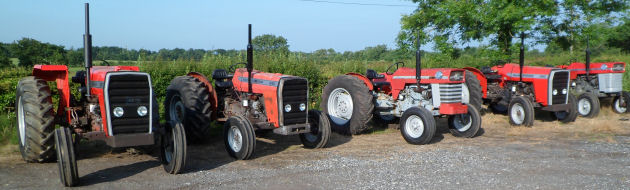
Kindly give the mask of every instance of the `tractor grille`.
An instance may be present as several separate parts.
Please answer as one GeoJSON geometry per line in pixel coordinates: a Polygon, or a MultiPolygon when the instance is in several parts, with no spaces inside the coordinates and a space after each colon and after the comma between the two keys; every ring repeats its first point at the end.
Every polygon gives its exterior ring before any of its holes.
{"type": "Polygon", "coordinates": [[[462,83],[451,83],[449,84],[440,84],[439,88],[440,94],[440,102],[443,103],[461,103],[462,101],[462,83]]]}
{"type": "Polygon", "coordinates": [[[305,78],[285,78],[280,87],[281,92],[279,101],[280,105],[279,110],[282,114],[281,113],[282,120],[282,124],[286,126],[290,125],[299,124],[303,124],[307,122],[308,100],[308,83],[305,78]],[[291,105],[291,111],[286,113],[284,107],[288,104],[291,105]],[[303,102],[307,107],[304,111],[300,111],[299,107],[303,102]]]}
{"type": "Polygon", "coordinates": [[[549,91],[549,95],[551,96],[551,100],[552,100],[550,105],[555,104],[566,104],[567,102],[569,92],[568,91],[569,75],[569,71],[565,71],[561,70],[562,71],[552,71],[551,76],[552,77],[550,83],[553,85],[549,85],[552,87],[549,91]],[[558,93],[555,95],[552,94],[553,90],[557,90],[558,93]],[[567,93],[565,94],[562,93],[563,89],[566,89],[567,93]]]}
{"type": "Polygon", "coordinates": [[[136,73],[126,72],[124,73],[109,73],[109,83],[107,84],[107,96],[109,105],[108,108],[111,129],[113,135],[131,133],[144,133],[149,132],[151,116],[151,89],[149,76],[144,73],[136,73]],[[148,111],[147,115],[141,117],[137,112],[138,106],[146,106],[148,111]],[[122,117],[115,117],[113,111],[117,107],[123,107],[124,113],[122,117]]]}

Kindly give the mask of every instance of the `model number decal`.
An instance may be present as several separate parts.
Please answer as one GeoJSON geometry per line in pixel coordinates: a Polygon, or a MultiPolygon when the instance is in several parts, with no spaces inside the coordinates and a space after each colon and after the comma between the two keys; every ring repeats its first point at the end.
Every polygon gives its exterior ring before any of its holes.
{"type": "MultiPolygon", "coordinates": [[[[277,87],[278,85],[278,81],[273,81],[269,80],[259,79],[253,78],[252,81],[253,84],[257,84],[261,85],[277,87]]],[[[248,77],[238,77],[238,80],[242,82],[248,82],[248,77]]]]}

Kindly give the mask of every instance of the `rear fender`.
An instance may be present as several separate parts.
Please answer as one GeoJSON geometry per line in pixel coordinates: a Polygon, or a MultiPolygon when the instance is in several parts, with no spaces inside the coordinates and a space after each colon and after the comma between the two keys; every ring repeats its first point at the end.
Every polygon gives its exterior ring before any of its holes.
{"type": "Polygon", "coordinates": [[[347,73],[346,75],[354,76],[361,80],[362,81],[363,81],[366,86],[367,86],[370,91],[373,91],[374,86],[371,80],[368,79],[368,78],[361,74],[357,73],[347,73]]]}
{"type": "Polygon", "coordinates": [[[482,98],[487,98],[487,80],[484,74],[478,69],[471,67],[464,67],[465,70],[470,71],[476,76],[480,83],[482,91],[482,98]]]}
{"type": "Polygon", "coordinates": [[[71,118],[70,110],[65,109],[70,107],[70,89],[68,79],[68,70],[67,66],[63,65],[35,65],[32,72],[32,75],[38,78],[40,78],[46,81],[52,81],[56,82],[56,87],[58,91],[59,95],[59,102],[58,109],[56,113],[56,117],[60,117],[65,116],[66,121],[70,124],[71,118]]]}
{"type": "Polygon", "coordinates": [[[209,100],[212,106],[212,118],[215,119],[216,119],[217,107],[217,96],[215,91],[214,91],[212,83],[210,82],[206,76],[200,73],[196,72],[191,72],[186,75],[193,77],[197,79],[206,85],[210,96],[209,100]]]}

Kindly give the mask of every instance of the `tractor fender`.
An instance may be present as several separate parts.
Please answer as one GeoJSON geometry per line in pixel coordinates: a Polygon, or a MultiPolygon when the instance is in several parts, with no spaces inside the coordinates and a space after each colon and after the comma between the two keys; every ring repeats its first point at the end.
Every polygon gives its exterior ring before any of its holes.
{"type": "Polygon", "coordinates": [[[487,79],[485,76],[479,69],[471,67],[464,67],[465,70],[470,71],[476,76],[480,83],[481,89],[482,87],[482,92],[483,98],[487,98],[487,79]]]}
{"type": "Polygon", "coordinates": [[[38,78],[40,78],[46,81],[54,81],[59,94],[59,102],[58,109],[56,113],[56,118],[63,117],[65,116],[65,118],[69,125],[71,121],[71,116],[70,109],[65,109],[70,107],[70,90],[68,78],[68,69],[66,65],[35,65],[33,68],[32,75],[38,78]]]}
{"type": "Polygon", "coordinates": [[[212,83],[210,82],[206,76],[198,72],[189,72],[187,75],[195,78],[206,85],[209,93],[211,95],[209,98],[209,100],[212,106],[212,118],[215,119],[216,119],[217,109],[217,101],[218,103],[216,92],[214,91],[212,83]]]}
{"type": "Polygon", "coordinates": [[[371,80],[368,79],[368,78],[361,74],[357,73],[347,73],[346,75],[354,76],[363,81],[366,86],[367,86],[370,91],[373,91],[374,86],[371,80]]]}

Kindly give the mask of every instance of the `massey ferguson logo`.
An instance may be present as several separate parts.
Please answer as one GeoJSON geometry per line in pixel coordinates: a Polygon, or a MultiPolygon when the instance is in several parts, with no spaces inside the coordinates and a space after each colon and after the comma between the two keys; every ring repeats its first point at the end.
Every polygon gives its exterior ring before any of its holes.
{"type": "Polygon", "coordinates": [[[138,103],[142,100],[139,98],[128,98],[127,100],[126,98],[126,103],[138,103]]]}

